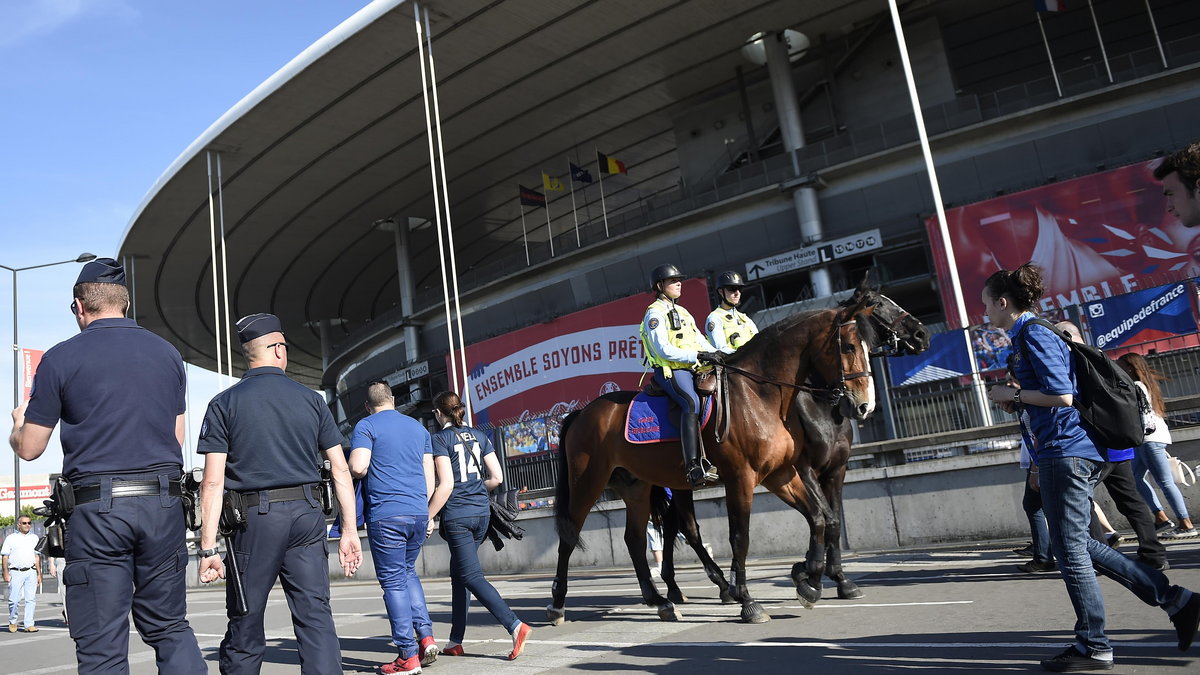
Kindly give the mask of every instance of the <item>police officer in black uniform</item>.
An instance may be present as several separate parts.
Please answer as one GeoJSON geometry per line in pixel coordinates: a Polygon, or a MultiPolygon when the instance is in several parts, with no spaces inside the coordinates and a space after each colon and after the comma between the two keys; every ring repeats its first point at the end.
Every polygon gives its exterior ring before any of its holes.
{"type": "MultiPolygon", "coordinates": [[[[217,552],[217,527],[225,488],[241,501],[247,523],[233,532],[231,554],[238,557],[249,615],[237,616],[228,602],[229,625],[220,648],[221,673],[259,673],[265,648],[264,615],[268,593],[278,578],[282,583],[292,615],[303,673],[341,673],[340,647],[330,609],[325,520],[318,498],[322,455],[330,461],[343,523],[356,523],[355,498],[342,444],[342,437],[322,396],[285,376],[288,347],[277,316],[253,313],[236,323],[248,367],[240,382],[216,396],[209,404],[200,434],[198,449],[206,458],[201,494],[200,580],[206,583],[225,577],[225,567],[217,552]]],[[[361,562],[361,547],[356,528],[345,528],[340,538],[339,555],[345,575],[353,575],[361,562]]]]}
{"type": "Polygon", "coordinates": [[[60,509],[74,501],[66,532],[66,566],[62,578],[71,610],[70,635],[75,641],[80,673],[128,672],[128,617],[132,609],[134,624],[143,640],[155,650],[159,673],[207,673],[207,669],[186,616],[186,530],[180,494],[186,383],[184,365],[176,348],[124,316],[130,304],[123,267],[111,258],[101,258],[84,265],[73,289],[71,310],[82,333],[46,351],[35,378],[31,400],[13,412],[14,426],[9,443],[21,458],[32,461],[44,452],[55,424],[62,420],[63,477],[67,480],[57,494],[60,509]]]}

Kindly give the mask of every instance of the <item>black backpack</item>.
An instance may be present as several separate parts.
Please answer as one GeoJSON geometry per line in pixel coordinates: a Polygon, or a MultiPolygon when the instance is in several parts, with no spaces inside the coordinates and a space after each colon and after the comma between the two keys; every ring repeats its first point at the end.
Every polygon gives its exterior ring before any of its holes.
{"type": "Polygon", "coordinates": [[[1079,411],[1084,426],[1093,440],[1102,446],[1101,451],[1136,447],[1144,443],[1145,436],[1142,413],[1148,406],[1145,397],[1129,375],[1099,348],[1075,342],[1045,319],[1032,319],[1024,325],[1018,338],[1023,355],[1028,360],[1028,352],[1023,334],[1031,324],[1044,325],[1066,342],[1071,352],[1074,365],[1078,395],[1073,398],[1073,407],[1079,411]]]}

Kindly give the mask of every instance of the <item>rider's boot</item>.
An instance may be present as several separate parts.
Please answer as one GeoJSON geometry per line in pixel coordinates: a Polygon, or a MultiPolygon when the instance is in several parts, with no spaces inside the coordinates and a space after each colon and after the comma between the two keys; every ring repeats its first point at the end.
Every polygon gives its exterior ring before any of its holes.
{"type": "Polygon", "coordinates": [[[680,425],[682,454],[689,484],[694,488],[700,487],[707,483],[715,483],[719,477],[710,463],[700,457],[699,446],[699,424],[698,415],[684,412],[681,416],[680,425]]]}

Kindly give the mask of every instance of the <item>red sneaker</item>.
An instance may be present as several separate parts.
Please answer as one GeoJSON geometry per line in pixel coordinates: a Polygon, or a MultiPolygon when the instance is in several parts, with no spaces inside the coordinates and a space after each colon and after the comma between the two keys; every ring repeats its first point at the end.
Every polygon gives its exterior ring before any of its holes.
{"type": "Polygon", "coordinates": [[[439,653],[449,656],[464,656],[465,654],[462,644],[453,645],[446,648],[439,653]]]}
{"type": "Polygon", "coordinates": [[[399,657],[394,662],[383,664],[380,668],[380,672],[386,675],[414,675],[422,672],[419,656],[415,655],[406,659],[399,657]]]}
{"type": "Polygon", "coordinates": [[[526,641],[532,630],[530,626],[522,622],[516,631],[513,635],[514,646],[512,652],[508,655],[508,660],[515,660],[522,652],[526,641]]]}
{"type": "Polygon", "coordinates": [[[437,657],[441,652],[436,642],[432,636],[420,639],[418,654],[420,657],[420,662],[422,666],[428,666],[436,661],[437,657]]]}

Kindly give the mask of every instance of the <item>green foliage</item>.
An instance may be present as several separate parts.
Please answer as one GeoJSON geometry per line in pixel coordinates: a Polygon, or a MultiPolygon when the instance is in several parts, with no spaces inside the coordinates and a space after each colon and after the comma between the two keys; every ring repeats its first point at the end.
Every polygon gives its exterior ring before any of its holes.
{"type": "MultiPolygon", "coordinates": [[[[34,521],[42,520],[42,517],[35,515],[33,512],[34,505],[27,504],[22,506],[21,511],[22,515],[30,517],[34,521]]],[[[12,516],[0,516],[0,527],[15,527],[16,519],[12,516]]]]}

